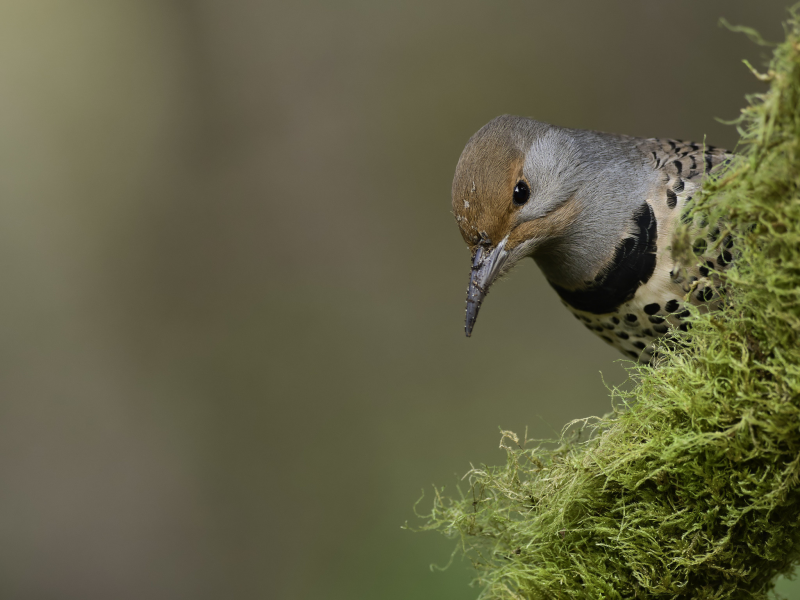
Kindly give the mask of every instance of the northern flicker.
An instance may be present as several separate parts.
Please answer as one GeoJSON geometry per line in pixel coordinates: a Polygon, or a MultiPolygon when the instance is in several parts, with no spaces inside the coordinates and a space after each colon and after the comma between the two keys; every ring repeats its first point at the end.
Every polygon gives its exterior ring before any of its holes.
{"type": "Polygon", "coordinates": [[[480,306],[491,285],[523,258],[532,257],[569,310],[597,335],[632,358],[648,363],[654,355],[653,340],[675,328],[686,330],[686,302],[712,309],[719,303],[719,273],[732,261],[730,237],[698,216],[689,224],[697,261],[679,265],[669,252],[677,223],[688,220],[684,209],[711,170],[734,156],[720,148],[668,139],[643,138],[559,127],[521,117],[506,115],[492,120],[469,140],[458,162],[452,188],[452,208],[462,236],[472,251],[472,266],[468,288],[465,331],[470,337],[480,306]]]}

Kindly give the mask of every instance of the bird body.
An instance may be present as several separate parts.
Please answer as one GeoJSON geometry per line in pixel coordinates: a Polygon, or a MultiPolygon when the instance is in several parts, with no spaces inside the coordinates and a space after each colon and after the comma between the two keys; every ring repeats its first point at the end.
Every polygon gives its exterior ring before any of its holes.
{"type": "Polygon", "coordinates": [[[673,327],[686,329],[684,301],[712,309],[719,302],[717,273],[730,264],[729,237],[719,241],[720,231],[699,219],[690,224],[697,263],[680,264],[671,256],[672,237],[685,209],[709,172],[732,155],[718,148],[673,140],[647,139],[590,131],[562,128],[507,114],[488,123],[469,140],[458,162],[452,190],[453,210],[460,232],[474,255],[467,300],[466,334],[471,335],[478,310],[490,286],[524,257],[532,256],[566,306],[592,331],[631,357],[648,362],[654,354],[653,341],[673,327]]]}

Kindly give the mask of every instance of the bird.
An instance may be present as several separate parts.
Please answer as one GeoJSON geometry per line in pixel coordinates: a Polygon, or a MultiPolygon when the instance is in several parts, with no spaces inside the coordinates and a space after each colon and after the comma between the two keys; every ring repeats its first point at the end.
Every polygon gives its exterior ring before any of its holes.
{"type": "Polygon", "coordinates": [[[452,186],[452,209],[462,237],[470,249],[472,261],[466,304],[465,333],[470,338],[481,306],[491,286],[524,258],[532,257],[565,306],[591,331],[632,359],[651,364],[657,354],[656,340],[677,330],[687,331],[688,303],[712,311],[721,303],[720,275],[733,262],[732,237],[723,226],[686,210],[711,172],[719,172],[735,158],[731,152],[713,146],[670,139],[637,137],[556,126],[525,117],[505,115],[493,119],[470,138],[458,160],[452,186]],[[695,260],[684,261],[674,258],[671,250],[673,234],[681,221],[687,224],[695,260]]]}

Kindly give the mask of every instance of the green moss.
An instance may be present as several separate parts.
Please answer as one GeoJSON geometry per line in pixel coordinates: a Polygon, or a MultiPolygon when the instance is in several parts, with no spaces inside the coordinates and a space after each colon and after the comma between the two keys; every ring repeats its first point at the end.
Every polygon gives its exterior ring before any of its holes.
{"type": "MultiPolygon", "coordinates": [[[[470,490],[457,499],[437,493],[423,529],[437,530],[459,540],[459,547],[475,563],[482,598],[586,599],[659,598],[727,599],[732,598],[766,598],[779,574],[790,572],[800,556],[800,182],[800,7],[792,9],[785,42],[778,46],[765,80],[771,85],[767,94],[752,97],[739,122],[741,159],[706,188],[693,210],[730,224],[740,256],[727,274],[727,307],[712,314],[693,314],[691,334],[672,347],[662,346],[663,355],[656,367],[632,367],[635,388],[631,392],[612,391],[620,407],[612,416],[576,424],[584,433],[584,441],[572,441],[555,450],[521,441],[511,432],[502,433],[507,465],[474,469],[468,475],[470,490]]],[[[673,251],[691,252],[688,233],[678,232],[673,251]]]]}

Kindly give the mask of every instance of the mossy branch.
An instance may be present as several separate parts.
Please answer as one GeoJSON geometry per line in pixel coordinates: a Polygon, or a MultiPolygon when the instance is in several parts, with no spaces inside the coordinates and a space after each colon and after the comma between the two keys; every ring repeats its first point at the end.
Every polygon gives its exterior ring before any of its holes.
{"type": "MultiPolygon", "coordinates": [[[[742,136],[737,152],[742,158],[707,186],[693,209],[694,218],[720,219],[729,224],[740,256],[725,275],[727,304],[720,312],[692,315],[690,334],[673,345],[661,344],[662,357],[655,367],[632,367],[635,388],[630,392],[612,391],[620,406],[613,415],[577,424],[591,436],[552,450],[503,431],[501,445],[508,453],[506,466],[474,468],[467,476],[471,491],[456,499],[437,493],[423,529],[433,529],[460,540],[460,547],[475,563],[481,598],[575,599],[684,598],[701,599],[766,598],[779,574],[791,572],[800,555],[800,156],[800,7],[793,8],[785,42],[777,46],[768,73],[759,76],[771,86],[766,94],[751,97],[737,124],[742,136]]],[[[688,247],[677,235],[674,251],[688,247]]]]}

